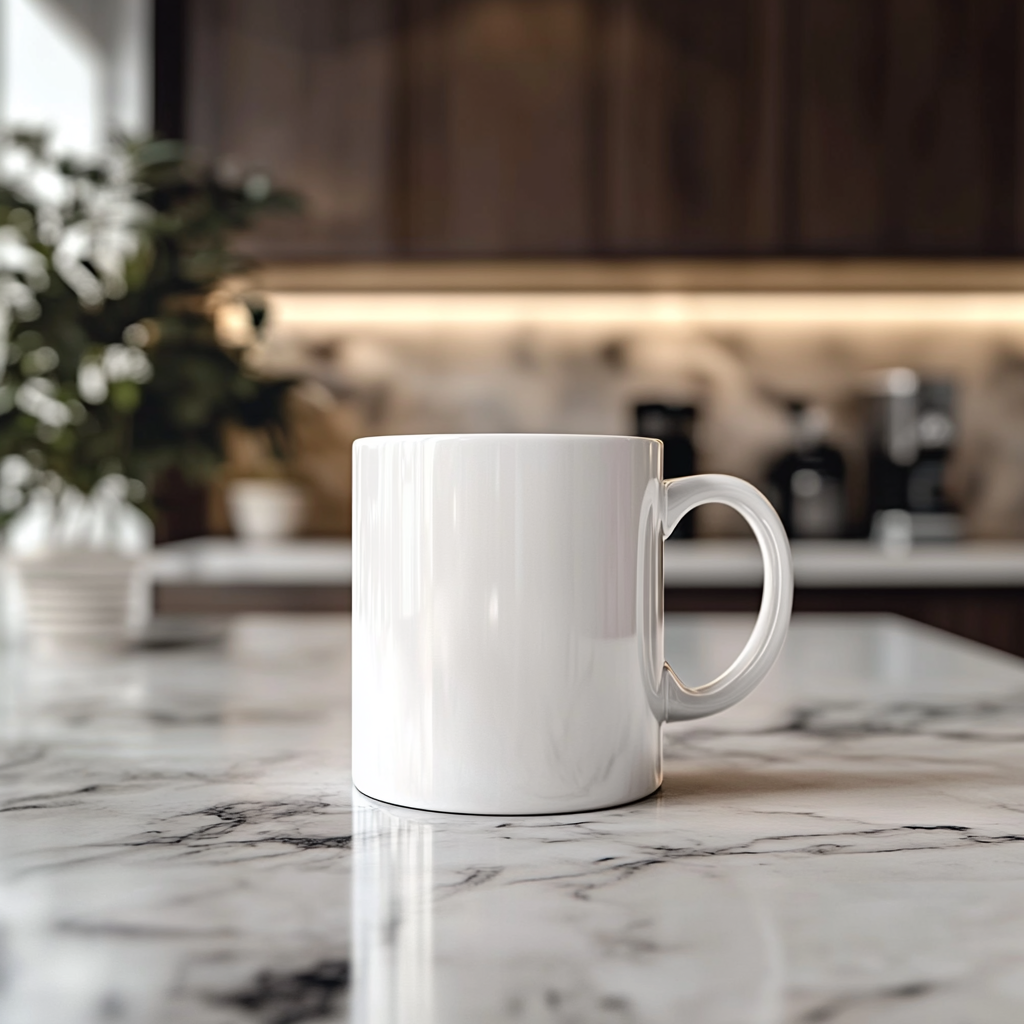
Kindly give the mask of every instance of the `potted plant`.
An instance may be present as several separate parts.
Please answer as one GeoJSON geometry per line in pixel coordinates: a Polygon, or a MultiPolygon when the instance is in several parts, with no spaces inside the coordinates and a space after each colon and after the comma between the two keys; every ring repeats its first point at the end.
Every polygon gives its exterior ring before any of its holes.
{"type": "Polygon", "coordinates": [[[146,531],[140,512],[152,517],[159,513],[160,481],[170,474],[192,481],[208,480],[222,460],[225,423],[278,429],[287,382],[262,380],[248,368],[248,346],[227,347],[217,338],[215,319],[225,280],[246,267],[229,249],[229,240],[263,212],[294,207],[294,197],[274,189],[265,175],[252,174],[230,182],[196,161],[176,141],[118,142],[99,160],[57,159],[41,135],[18,134],[5,143],[0,171],[0,527],[7,525],[8,547],[21,584],[29,629],[39,635],[106,644],[122,642],[130,628],[130,593],[146,531]]]}

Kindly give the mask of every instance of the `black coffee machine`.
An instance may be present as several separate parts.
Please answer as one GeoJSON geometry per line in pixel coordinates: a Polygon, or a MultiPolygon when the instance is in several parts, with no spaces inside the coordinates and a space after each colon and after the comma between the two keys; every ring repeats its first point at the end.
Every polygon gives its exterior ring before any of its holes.
{"type": "Polygon", "coordinates": [[[837,538],[845,535],[847,527],[846,465],[842,453],[828,442],[830,418],[824,407],[791,401],[789,407],[793,430],[793,446],[773,463],[768,472],[768,495],[777,509],[789,536],[793,538],[837,538]]]}
{"type": "MultiPolygon", "coordinates": [[[[664,446],[664,456],[663,475],[665,479],[692,475],[695,471],[694,431],[697,411],[691,406],[649,403],[636,406],[636,418],[637,436],[660,439],[664,446]]],[[[694,534],[694,517],[688,514],[679,524],[668,539],[692,538],[694,534]]]]}
{"type": "Polygon", "coordinates": [[[882,372],[875,380],[869,402],[870,437],[868,475],[868,509],[870,534],[885,542],[887,530],[897,529],[905,532],[908,541],[957,539],[961,531],[960,520],[946,494],[944,484],[946,466],[957,434],[954,414],[955,388],[950,380],[923,378],[909,368],[894,368],[882,372]]]}

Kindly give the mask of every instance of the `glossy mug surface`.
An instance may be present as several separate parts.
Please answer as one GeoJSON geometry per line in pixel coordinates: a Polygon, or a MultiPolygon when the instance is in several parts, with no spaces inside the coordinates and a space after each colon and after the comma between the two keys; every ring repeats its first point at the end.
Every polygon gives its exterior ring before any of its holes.
{"type": "Polygon", "coordinates": [[[375,799],[423,809],[500,815],[581,811],[634,801],[655,791],[662,782],[661,727],[667,721],[700,717],[729,707],[756,686],[779,654],[788,624],[793,593],[789,546],[777,514],[757,489],[733,477],[709,475],[662,481],[662,444],[657,440],[615,436],[470,434],[364,438],[353,449],[353,777],[356,788],[375,799]],[[663,659],[663,541],[686,512],[706,502],[724,502],[744,514],[760,545],[765,568],[763,604],[752,637],[732,667],[709,684],[685,686],[663,659]]]}

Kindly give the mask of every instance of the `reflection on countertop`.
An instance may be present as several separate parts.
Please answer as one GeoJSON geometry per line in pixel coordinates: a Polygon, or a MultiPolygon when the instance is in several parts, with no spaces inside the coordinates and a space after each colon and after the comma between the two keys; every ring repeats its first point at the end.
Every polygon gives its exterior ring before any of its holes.
{"type": "MultiPolygon", "coordinates": [[[[372,802],[351,791],[349,780],[349,626],[345,617],[260,617],[236,619],[222,645],[131,653],[106,663],[41,663],[14,651],[0,652],[0,928],[3,936],[0,1017],[23,1024],[79,1024],[118,1019],[146,1024],[349,1019],[365,1024],[457,1024],[484,1021],[775,1021],[1020,1020],[1024,1012],[1020,952],[1024,938],[1024,819],[1018,794],[1024,765],[1024,663],[891,617],[798,617],[781,660],[754,697],[715,719],[666,729],[666,782],[659,794],[631,806],[579,815],[497,818],[415,812],[372,802]]],[[[749,618],[669,616],[666,652],[684,674],[703,679],[726,664],[747,637],[749,618]]]]}

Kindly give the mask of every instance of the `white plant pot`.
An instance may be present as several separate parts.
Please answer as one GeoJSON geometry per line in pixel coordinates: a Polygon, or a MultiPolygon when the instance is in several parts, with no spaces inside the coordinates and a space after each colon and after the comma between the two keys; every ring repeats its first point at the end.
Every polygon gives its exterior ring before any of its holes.
{"type": "Polygon", "coordinates": [[[305,513],[305,502],[301,490],[290,481],[269,479],[238,479],[228,482],[226,490],[226,500],[230,523],[236,536],[249,541],[271,541],[294,536],[302,526],[305,513]]]}
{"type": "Polygon", "coordinates": [[[9,564],[12,571],[20,631],[33,649],[48,654],[69,654],[115,650],[125,647],[141,629],[149,613],[148,586],[142,560],[111,552],[78,551],[53,552],[12,558],[9,564]]]}

